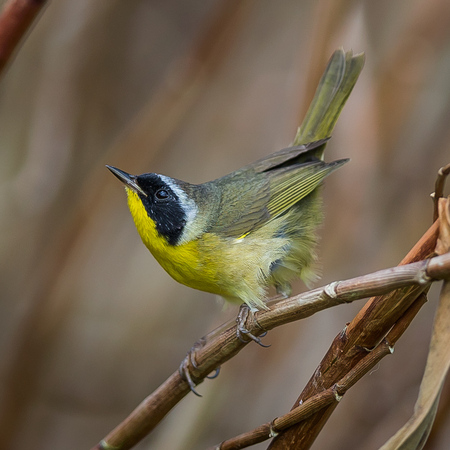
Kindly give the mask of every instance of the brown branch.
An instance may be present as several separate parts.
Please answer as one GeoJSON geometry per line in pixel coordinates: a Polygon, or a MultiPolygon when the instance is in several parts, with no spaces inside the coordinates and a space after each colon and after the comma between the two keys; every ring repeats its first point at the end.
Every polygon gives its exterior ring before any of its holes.
{"type": "Polygon", "coordinates": [[[46,0],[9,0],[4,6],[0,16],[0,75],[10,59],[12,54],[40,11],[46,3],[46,0]]]}
{"type": "Polygon", "coordinates": [[[386,338],[374,349],[368,352],[364,358],[347,374],[333,386],[317,394],[310,398],[293,410],[286,414],[258,427],[251,431],[222,442],[222,443],[210,449],[225,450],[238,450],[262,442],[275,436],[280,432],[304,420],[325,407],[334,403],[337,404],[348,390],[367,373],[375,367],[383,357],[393,353],[393,346],[407,328],[427,299],[423,293],[413,304],[396,324],[386,338]]]}
{"type": "MultiPolygon", "coordinates": [[[[450,253],[425,261],[421,261],[380,271],[350,280],[332,283],[324,287],[281,301],[268,303],[272,310],[257,313],[247,321],[246,327],[252,334],[260,335],[265,331],[287,323],[304,318],[324,309],[344,303],[347,303],[373,295],[384,295],[396,288],[402,294],[412,295],[414,290],[416,299],[429,285],[431,280],[441,279],[450,276],[450,253]]],[[[120,424],[102,441],[94,449],[129,449],[154,429],[171,408],[189,392],[189,386],[177,370],[152,394],[148,397],[120,424]]],[[[204,344],[191,354],[196,363],[194,368],[190,363],[189,370],[195,383],[201,383],[207,375],[238,353],[246,344],[237,339],[235,321],[230,321],[203,338],[204,344]]],[[[436,222],[412,250],[417,259],[423,259],[428,255],[435,244],[439,222],[436,222]]],[[[381,297],[381,303],[390,304],[389,313],[395,316],[395,320],[384,333],[381,338],[386,336],[390,328],[403,317],[413,301],[400,300],[401,304],[409,303],[404,307],[399,309],[398,314],[393,314],[398,298],[391,294],[381,297]]],[[[363,349],[376,347],[381,339],[374,343],[362,346],[352,367],[346,366],[346,370],[332,383],[321,390],[326,390],[343,378],[368,353],[363,349]]],[[[344,341],[344,337],[350,334],[346,331],[339,337],[344,341]]],[[[378,297],[367,303],[372,304],[378,297]]],[[[308,398],[321,392],[312,393],[308,398]]]]}
{"type": "MultiPolygon", "coordinates": [[[[375,297],[368,301],[348,326],[344,333],[337,336],[312,377],[292,408],[297,407],[307,399],[332,386],[354,367],[365,355],[363,348],[373,348],[383,339],[392,327],[410,306],[414,299],[427,289],[425,285],[419,286],[409,285],[382,297],[375,297]]],[[[300,424],[294,426],[274,439],[269,447],[271,449],[295,448],[306,449],[310,447],[333,411],[336,405],[330,405],[300,424]]],[[[400,265],[408,264],[429,257],[434,251],[439,230],[439,221],[436,221],[402,261],[400,265]]],[[[429,275],[431,279],[437,268],[430,260],[429,275]]]]}
{"type": "Polygon", "coordinates": [[[435,222],[439,216],[439,207],[438,209],[439,200],[443,195],[445,184],[446,179],[450,172],[450,163],[445,166],[440,168],[435,182],[435,191],[431,195],[433,199],[434,205],[434,212],[433,219],[435,222]]]}

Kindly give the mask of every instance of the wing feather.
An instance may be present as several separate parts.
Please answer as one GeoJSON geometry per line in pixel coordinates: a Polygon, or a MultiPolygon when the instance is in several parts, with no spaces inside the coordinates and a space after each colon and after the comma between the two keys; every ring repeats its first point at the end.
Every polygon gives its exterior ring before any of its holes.
{"type": "Polygon", "coordinates": [[[325,177],[348,161],[348,158],[330,163],[325,163],[321,161],[291,167],[283,173],[278,173],[273,176],[270,183],[271,187],[270,199],[267,206],[270,216],[274,217],[286,211],[305,197],[318,187],[325,177]]]}
{"type": "Polygon", "coordinates": [[[225,177],[217,181],[220,186],[221,198],[221,203],[216,216],[208,231],[236,238],[242,238],[284,212],[300,201],[318,187],[325,177],[349,160],[344,159],[328,163],[318,160],[314,162],[296,164],[277,168],[261,173],[242,172],[231,177],[225,177]],[[247,182],[250,178],[254,179],[252,183],[247,182]]]}

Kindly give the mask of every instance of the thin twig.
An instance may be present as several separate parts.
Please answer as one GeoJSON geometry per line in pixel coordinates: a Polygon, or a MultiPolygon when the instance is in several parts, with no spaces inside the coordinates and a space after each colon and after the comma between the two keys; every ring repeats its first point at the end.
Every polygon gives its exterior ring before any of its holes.
{"type": "Polygon", "coordinates": [[[443,195],[445,184],[446,179],[450,172],[450,163],[445,166],[439,169],[435,184],[435,191],[431,195],[433,199],[434,205],[434,210],[433,221],[437,220],[439,213],[439,207],[438,209],[439,200],[443,195]]]}
{"type": "MultiPolygon", "coordinates": [[[[310,316],[319,311],[339,304],[352,302],[373,295],[382,295],[400,288],[405,291],[417,289],[416,297],[427,287],[432,280],[442,279],[450,276],[450,253],[425,261],[421,261],[384,270],[349,280],[332,283],[324,287],[274,303],[269,303],[271,310],[257,313],[247,321],[246,327],[251,333],[259,336],[266,330],[310,316]]],[[[95,449],[129,449],[154,429],[171,408],[190,392],[189,386],[177,370],[152,394],[143,401],[127,419],[116,427],[95,449]]],[[[239,341],[236,336],[236,321],[230,321],[205,337],[205,344],[194,352],[196,367],[189,366],[192,378],[197,384],[201,383],[207,375],[239,352],[246,344],[239,341]]],[[[419,242],[418,250],[416,245],[415,255],[424,255],[431,242],[435,243],[438,223],[437,221],[419,242]]],[[[396,322],[404,315],[409,305],[399,312],[396,322]]],[[[347,370],[337,380],[341,379],[349,371],[347,370]]]]}

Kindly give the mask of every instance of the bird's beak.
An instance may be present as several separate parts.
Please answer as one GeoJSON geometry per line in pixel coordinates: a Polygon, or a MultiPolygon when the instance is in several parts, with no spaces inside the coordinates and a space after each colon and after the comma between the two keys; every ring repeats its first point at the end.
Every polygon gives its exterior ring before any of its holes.
{"type": "Polygon", "coordinates": [[[112,166],[106,165],[107,168],[123,183],[132,190],[138,194],[141,194],[147,197],[147,195],[139,185],[137,184],[136,179],[137,177],[119,169],[112,166]]]}

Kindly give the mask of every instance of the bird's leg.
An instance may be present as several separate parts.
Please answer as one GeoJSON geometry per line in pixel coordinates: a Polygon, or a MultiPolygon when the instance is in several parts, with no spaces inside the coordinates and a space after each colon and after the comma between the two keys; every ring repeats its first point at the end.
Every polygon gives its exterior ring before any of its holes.
{"type": "MultiPolygon", "coordinates": [[[[236,333],[239,340],[244,343],[248,343],[252,340],[261,346],[266,348],[271,346],[270,345],[266,345],[262,343],[261,339],[253,334],[247,329],[245,325],[251,311],[249,307],[245,304],[241,304],[238,315],[236,319],[237,325],[236,333]]],[[[260,336],[265,336],[267,332],[263,332],[260,336]]]]}
{"type": "MultiPolygon", "coordinates": [[[[189,368],[190,364],[194,369],[198,369],[198,365],[195,356],[195,352],[204,346],[206,341],[205,338],[201,338],[201,339],[194,344],[194,345],[189,351],[186,356],[181,363],[179,368],[179,372],[183,380],[187,381],[192,392],[197,396],[202,397],[195,389],[196,385],[193,380],[189,368]]],[[[214,374],[205,377],[209,379],[214,379],[219,375],[220,371],[220,367],[215,369],[214,374]]]]}

